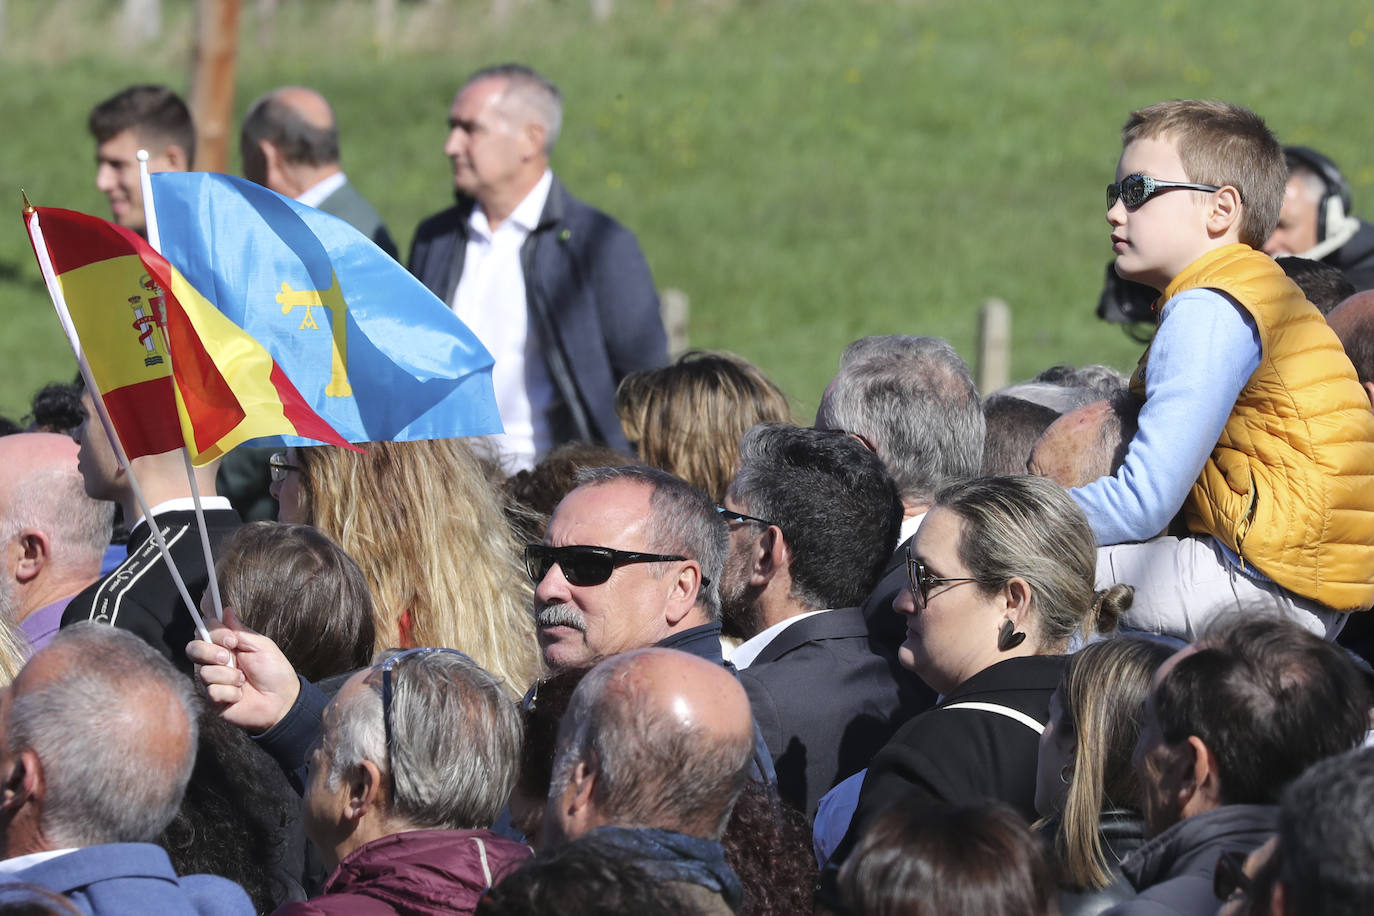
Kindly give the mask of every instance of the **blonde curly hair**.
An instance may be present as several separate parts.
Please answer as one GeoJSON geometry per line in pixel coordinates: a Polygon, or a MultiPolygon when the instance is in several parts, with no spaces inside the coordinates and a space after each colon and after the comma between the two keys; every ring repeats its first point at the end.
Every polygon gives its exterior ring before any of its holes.
{"type": "Polygon", "coordinates": [[[503,499],[489,480],[490,469],[464,440],[438,440],[366,443],[367,455],[331,446],[297,448],[300,520],[317,528],[341,545],[362,569],[374,596],[375,650],[400,646],[436,646],[460,649],[503,682],[508,692],[517,697],[540,675],[540,661],[532,614],[532,588],[524,573],[515,536],[503,512],[503,499]]]}

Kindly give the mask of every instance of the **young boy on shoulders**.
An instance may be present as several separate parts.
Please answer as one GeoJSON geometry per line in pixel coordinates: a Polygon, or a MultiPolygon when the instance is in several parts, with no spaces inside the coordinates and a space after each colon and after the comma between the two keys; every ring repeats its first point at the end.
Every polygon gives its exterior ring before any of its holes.
{"type": "Polygon", "coordinates": [[[1193,639],[1209,618],[1231,609],[1289,615],[1316,633],[1334,638],[1349,611],[1374,606],[1374,416],[1338,339],[1273,259],[1258,250],[1277,224],[1287,177],[1282,149],[1261,118],[1245,108],[1220,102],[1177,100],[1133,111],[1122,130],[1123,152],[1106,198],[1117,273],[1158,289],[1158,329],[1132,377],[1132,390],[1144,398],[1137,431],[1118,474],[1070,491],[1086,513],[1099,542],[1098,585],[1121,581],[1136,586],[1136,603],[1124,622],[1131,627],[1193,639]],[[1189,537],[1159,537],[1181,508],[1189,537]]]}

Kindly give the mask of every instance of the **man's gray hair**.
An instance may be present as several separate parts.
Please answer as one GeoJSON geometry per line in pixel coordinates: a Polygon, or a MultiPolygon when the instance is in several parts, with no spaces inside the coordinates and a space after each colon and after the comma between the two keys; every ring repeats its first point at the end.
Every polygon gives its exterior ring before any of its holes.
{"type": "Polygon", "coordinates": [[[81,474],[74,465],[41,468],[25,476],[14,484],[9,507],[0,510],[0,542],[5,542],[25,530],[42,531],[51,539],[54,566],[63,570],[88,568],[92,573],[97,572],[110,539],[115,506],[114,502],[92,499],[86,492],[81,474]]]}
{"type": "Polygon", "coordinates": [[[660,828],[719,840],[732,809],[746,783],[753,753],[753,740],[722,744],[699,728],[688,728],[642,699],[626,669],[645,649],[615,655],[597,665],[577,686],[560,726],[550,788],[551,798],[564,792],[578,763],[585,763],[596,775],[593,798],[599,815],[616,826],[660,828]]]}
{"type": "Polygon", "coordinates": [[[337,123],[332,123],[323,127],[310,123],[297,109],[280,101],[280,90],[275,90],[254,101],[244,116],[240,130],[241,155],[246,160],[253,156],[260,156],[259,142],[265,140],[277,148],[287,163],[317,166],[334,164],[340,160],[340,147],[337,123]]]}
{"type": "MultiPolygon", "coordinates": [[[[652,513],[647,530],[649,552],[684,556],[700,563],[703,576],[696,602],[711,621],[719,619],[721,606],[719,588],[729,547],[729,527],[707,494],[678,477],[660,469],[641,465],[587,468],[579,471],[575,479],[577,486],[597,486],[620,481],[639,483],[651,489],[650,504],[652,513]]],[[[666,564],[656,563],[649,566],[656,577],[666,572],[666,564]]]]}
{"type": "Polygon", "coordinates": [[[10,756],[31,749],[41,762],[45,787],[40,828],[53,848],[154,841],[177,813],[192,771],[197,749],[199,705],[190,680],[141,638],[107,624],[84,622],[62,629],[39,654],[60,653],[68,659],[62,676],[12,694],[5,739],[10,756]],[[173,716],[182,720],[184,735],[180,754],[167,754],[164,744],[150,745],[147,733],[152,716],[162,722],[173,716]]]}
{"type": "Polygon", "coordinates": [[[562,122],[562,94],[554,83],[530,67],[515,63],[507,63],[484,68],[470,75],[465,82],[463,88],[488,79],[500,79],[506,82],[499,104],[502,109],[509,112],[513,104],[542,126],[545,132],[544,153],[551,154],[559,136],[562,122]]]}
{"type": "Polygon", "coordinates": [[[395,788],[390,815],[416,828],[477,829],[491,826],[506,803],[515,782],[524,732],[517,708],[504,693],[499,680],[465,656],[451,651],[422,651],[398,660],[391,672],[391,752],[388,758],[384,732],[381,671],[377,667],[365,678],[365,689],[358,690],[335,710],[327,784],[336,790],[343,775],[366,759],[371,761],[384,773],[389,773],[395,788]]]}
{"type": "Polygon", "coordinates": [[[979,396],[966,363],[946,341],[937,338],[900,335],[886,335],[858,339],[848,346],[817,414],[817,426],[840,430],[863,437],[882,459],[907,502],[927,503],[941,486],[978,475],[982,462],[985,425],[979,396]]]}

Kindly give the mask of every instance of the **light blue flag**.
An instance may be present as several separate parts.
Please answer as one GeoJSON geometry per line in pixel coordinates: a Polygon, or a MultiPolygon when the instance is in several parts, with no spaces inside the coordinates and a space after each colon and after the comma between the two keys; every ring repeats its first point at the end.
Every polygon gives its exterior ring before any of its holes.
{"type": "MultiPolygon", "coordinates": [[[[491,381],[492,357],[462,321],[421,283],[350,224],[244,180],[215,173],[158,173],[151,177],[163,255],[222,312],[263,345],[308,402],[344,438],[353,442],[434,439],[502,432],[491,381]]],[[[253,440],[255,445],[311,445],[311,440],[281,437],[253,440]]]]}

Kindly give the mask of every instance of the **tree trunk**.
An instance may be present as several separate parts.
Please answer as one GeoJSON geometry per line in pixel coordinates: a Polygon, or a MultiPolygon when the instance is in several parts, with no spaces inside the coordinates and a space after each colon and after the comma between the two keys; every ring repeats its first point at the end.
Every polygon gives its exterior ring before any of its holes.
{"type": "Polygon", "coordinates": [[[190,105],[196,122],[198,138],[195,166],[196,170],[224,172],[228,170],[230,136],[235,84],[237,36],[239,13],[239,0],[197,0],[197,34],[193,57],[190,105]]]}

